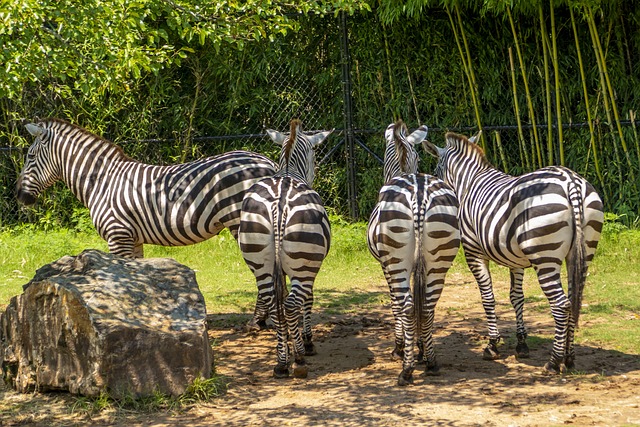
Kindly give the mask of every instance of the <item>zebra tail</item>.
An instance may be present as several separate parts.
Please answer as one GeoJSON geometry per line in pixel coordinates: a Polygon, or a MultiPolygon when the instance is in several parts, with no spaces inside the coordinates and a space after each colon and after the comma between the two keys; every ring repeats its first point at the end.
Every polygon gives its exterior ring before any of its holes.
{"type": "Polygon", "coordinates": [[[284,313],[284,304],[286,293],[286,280],[280,261],[280,257],[276,255],[276,259],[274,267],[274,300],[277,318],[278,322],[281,326],[284,325],[285,318],[284,313]]]}
{"type": "Polygon", "coordinates": [[[572,315],[576,328],[578,325],[579,318],[582,302],[583,292],[586,280],[587,265],[586,258],[586,250],[584,236],[584,232],[582,226],[584,214],[583,209],[583,199],[579,185],[572,178],[569,192],[569,196],[574,215],[575,235],[573,246],[570,250],[570,259],[568,275],[568,283],[569,296],[571,304],[572,315]]]}
{"type": "Polygon", "coordinates": [[[286,278],[282,266],[280,253],[281,251],[284,226],[286,219],[286,214],[279,209],[279,206],[275,205],[272,214],[274,234],[274,244],[275,256],[273,277],[274,283],[274,301],[276,313],[276,317],[280,326],[285,325],[284,304],[287,292],[286,285],[286,278]]]}
{"type": "Polygon", "coordinates": [[[424,309],[426,285],[426,265],[422,251],[421,239],[418,239],[416,243],[419,245],[417,252],[416,261],[413,272],[413,292],[414,312],[414,316],[416,324],[416,339],[419,339],[421,332],[424,316],[424,309]]]}

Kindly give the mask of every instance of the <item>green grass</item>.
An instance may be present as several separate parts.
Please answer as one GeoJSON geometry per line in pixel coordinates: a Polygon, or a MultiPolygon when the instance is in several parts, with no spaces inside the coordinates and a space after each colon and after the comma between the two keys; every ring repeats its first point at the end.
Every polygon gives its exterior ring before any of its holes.
{"type": "MultiPolygon", "coordinates": [[[[634,354],[640,354],[640,252],[640,230],[613,229],[606,228],[590,269],[584,296],[581,322],[590,326],[580,329],[576,339],[634,354]]],[[[379,265],[369,253],[366,244],[366,223],[350,224],[332,217],[332,247],[317,278],[315,289],[315,308],[332,313],[355,313],[389,303],[388,289],[379,265]]],[[[255,280],[242,258],[236,241],[226,232],[203,243],[186,247],[173,247],[145,246],[145,257],[171,257],[195,270],[209,313],[252,313],[256,295],[255,280]]],[[[23,285],[34,275],[36,269],[65,255],[76,255],[87,247],[106,251],[106,244],[92,231],[79,233],[65,230],[43,232],[26,229],[0,232],[0,309],[7,305],[11,297],[20,293],[23,285]]],[[[525,275],[526,312],[549,313],[549,305],[541,291],[533,271],[528,269],[525,275]]],[[[497,301],[508,304],[508,269],[491,265],[497,301]]],[[[460,253],[449,273],[462,274],[466,283],[474,282],[460,253]]],[[[455,292],[455,286],[445,290],[447,294],[455,292]]]]}

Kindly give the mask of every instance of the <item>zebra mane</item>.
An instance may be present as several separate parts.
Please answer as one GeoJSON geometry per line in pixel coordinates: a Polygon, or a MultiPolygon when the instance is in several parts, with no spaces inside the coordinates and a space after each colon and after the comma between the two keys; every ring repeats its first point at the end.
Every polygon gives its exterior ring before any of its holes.
{"type": "Polygon", "coordinates": [[[452,132],[448,132],[444,135],[448,146],[451,146],[461,151],[469,153],[476,153],[478,158],[482,164],[493,167],[489,160],[488,160],[484,151],[480,145],[469,140],[467,136],[459,134],[452,132]]]}
{"type": "Polygon", "coordinates": [[[297,131],[299,127],[301,131],[301,121],[298,119],[292,119],[290,123],[290,134],[288,139],[284,143],[283,150],[283,154],[284,158],[287,163],[289,162],[291,152],[295,143],[297,136],[297,131]]]}
{"type": "Polygon", "coordinates": [[[402,141],[403,134],[407,135],[406,134],[407,130],[406,124],[402,120],[398,120],[394,127],[394,142],[396,146],[396,151],[398,154],[398,160],[400,168],[402,172],[406,172],[407,164],[407,147],[402,141]]]}
{"type": "Polygon", "coordinates": [[[69,128],[74,129],[83,134],[91,137],[96,140],[99,140],[101,143],[110,145],[117,151],[118,151],[121,156],[127,160],[133,161],[135,160],[128,156],[120,146],[105,138],[99,135],[93,133],[84,128],[60,118],[48,118],[39,121],[39,123],[44,125],[47,129],[51,129],[53,125],[57,124],[59,128],[69,128]]]}

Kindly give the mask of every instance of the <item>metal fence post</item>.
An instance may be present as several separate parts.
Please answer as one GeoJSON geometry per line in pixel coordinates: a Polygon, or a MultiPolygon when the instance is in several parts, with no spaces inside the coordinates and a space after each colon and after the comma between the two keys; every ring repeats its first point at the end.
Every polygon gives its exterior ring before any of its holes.
{"type": "Polygon", "coordinates": [[[341,40],[342,68],[343,107],[344,123],[344,136],[346,144],[347,156],[347,169],[349,208],[349,212],[352,219],[356,220],[360,217],[357,207],[357,193],[355,163],[354,148],[354,140],[353,117],[352,104],[351,81],[351,59],[349,51],[349,45],[346,14],[343,10],[340,14],[341,40]]]}

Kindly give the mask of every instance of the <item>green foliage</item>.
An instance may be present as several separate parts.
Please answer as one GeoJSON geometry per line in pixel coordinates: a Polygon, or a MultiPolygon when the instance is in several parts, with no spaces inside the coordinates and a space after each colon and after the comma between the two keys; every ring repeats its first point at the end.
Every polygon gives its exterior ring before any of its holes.
{"type": "MultiPolygon", "coordinates": [[[[341,28],[335,12],[342,10],[352,14],[347,21],[352,74],[352,92],[357,140],[381,157],[383,131],[394,119],[403,118],[412,129],[423,123],[431,128],[429,139],[440,144],[446,129],[472,134],[476,121],[469,84],[453,34],[454,29],[466,37],[476,81],[481,120],[484,125],[514,125],[516,121],[510,75],[509,48],[516,48],[505,11],[513,10],[533,108],[538,123],[556,123],[558,118],[546,116],[545,76],[538,5],[548,14],[549,2],[423,0],[367,2],[360,0],[298,2],[169,0],[63,2],[8,0],[0,13],[0,41],[2,45],[0,74],[0,146],[25,147],[32,141],[20,123],[26,118],[53,116],[67,119],[122,145],[129,156],[148,163],[175,163],[235,149],[250,149],[275,157],[277,149],[262,138],[204,141],[203,136],[261,134],[266,126],[282,129],[293,115],[320,128],[338,128],[344,123],[342,83],[341,28]],[[462,25],[453,25],[446,12],[460,12],[462,25]]],[[[555,1],[557,35],[565,164],[585,176],[603,197],[607,209],[625,217],[622,223],[631,226],[640,212],[640,183],[630,179],[640,177],[640,144],[636,131],[627,122],[622,129],[633,171],[628,167],[618,131],[606,116],[599,76],[585,11],[593,11],[622,119],[633,119],[640,94],[638,63],[640,9],[630,0],[607,1],[555,1]],[[574,9],[591,111],[587,114],[568,5],[574,9]],[[593,147],[587,126],[576,126],[591,116],[595,124],[593,147]],[[599,155],[602,181],[595,170],[594,147],[599,155]]],[[[20,151],[2,159],[0,190],[1,226],[41,221],[41,228],[76,227],[78,203],[62,185],[49,190],[34,209],[16,209],[14,188],[22,160],[20,151]]],[[[348,178],[343,145],[320,165],[315,186],[324,201],[339,214],[348,214],[348,178]]],[[[530,171],[522,152],[532,157],[534,150],[522,78],[517,69],[517,100],[524,129],[522,145],[515,129],[500,129],[508,172],[518,174],[530,171]]],[[[358,144],[355,149],[358,218],[366,219],[375,204],[382,180],[380,163],[358,144]]],[[[552,132],[550,144],[543,129],[539,130],[543,158],[559,163],[557,132],[552,132]]],[[[502,165],[494,138],[487,138],[486,152],[493,164],[502,165]]],[[[425,155],[421,171],[433,173],[434,161],[425,155]]],[[[337,144],[343,136],[337,131],[331,139],[337,144]]]]}
{"type": "Polygon", "coordinates": [[[298,21],[290,14],[303,13],[327,14],[345,10],[351,13],[370,9],[365,1],[316,1],[284,3],[269,0],[225,1],[181,0],[138,0],[133,2],[92,0],[80,2],[69,0],[22,1],[9,0],[3,2],[3,10],[0,14],[0,42],[3,46],[0,73],[0,97],[19,98],[27,84],[43,85],[55,95],[66,97],[78,92],[86,97],[94,93],[101,95],[107,92],[120,93],[130,90],[131,82],[148,74],[157,75],[161,70],[177,66],[194,51],[194,45],[212,47],[217,51],[226,44],[240,49],[248,42],[265,39],[270,40],[298,28],[298,21]]]}

